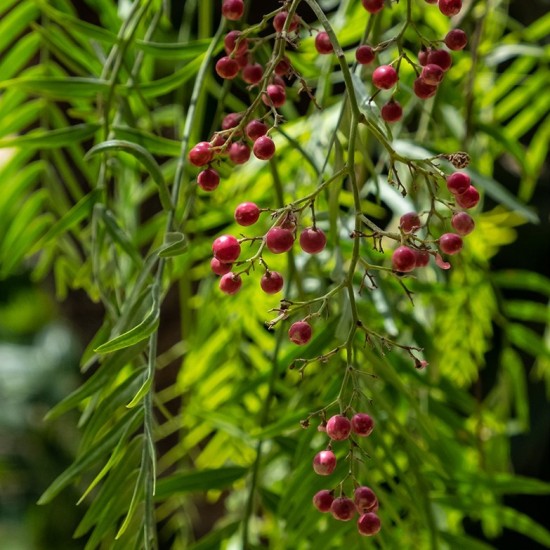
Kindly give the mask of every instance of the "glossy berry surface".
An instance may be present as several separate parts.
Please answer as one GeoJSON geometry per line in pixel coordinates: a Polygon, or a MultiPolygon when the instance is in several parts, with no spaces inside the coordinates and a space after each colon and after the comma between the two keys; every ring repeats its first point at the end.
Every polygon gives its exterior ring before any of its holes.
{"type": "Polygon", "coordinates": [[[333,52],[333,47],[329,36],[326,32],[322,31],[317,34],[315,38],[315,47],[319,54],[329,54],[333,52]]]}
{"type": "Polygon", "coordinates": [[[384,0],[362,0],[362,4],[365,9],[366,10],[370,13],[373,14],[377,13],[383,9],[384,5],[384,0]]]}
{"type": "Polygon", "coordinates": [[[286,252],[291,249],[294,243],[294,235],[290,230],[279,227],[274,227],[269,230],[266,235],[266,246],[273,254],[280,254],[286,252]]]}
{"type": "Polygon", "coordinates": [[[419,65],[424,66],[428,63],[428,56],[431,49],[424,49],[424,48],[419,51],[418,56],[419,65]]]}
{"type": "Polygon", "coordinates": [[[260,210],[258,206],[254,203],[250,202],[245,202],[238,205],[235,210],[234,214],[234,218],[237,223],[242,226],[249,226],[254,224],[258,221],[260,214],[260,210]]]}
{"type": "Polygon", "coordinates": [[[229,272],[221,277],[219,284],[219,288],[223,293],[231,295],[237,293],[240,289],[242,285],[242,280],[240,276],[229,272]]]}
{"type": "Polygon", "coordinates": [[[414,232],[419,229],[423,225],[417,213],[415,212],[410,212],[401,216],[400,221],[400,228],[406,233],[410,233],[414,232]]]}
{"type": "Polygon", "coordinates": [[[276,75],[281,76],[288,74],[291,68],[292,67],[289,59],[285,56],[279,61],[275,67],[274,71],[276,75]]]}
{"type": "Polygon", "coordinates": [[[281,291],[284,285],[284,280],[281,274],[275,271],[267,271],[260,280],[260,285],[263,291],[268,294],[273,294],[277,293],[281,291]]]}
{"type": "Polygon", "coordinates": [[[467,44],[468,40],[467,34],[463,30],[459,29],[453,29],[448,32],[444,39],[445,45],[451,50],[456,51],[464,49],[467,44]]]}
{"type": "Polygon", "coordinates": [[[360,486],[355,489],[354,494],[354,503],[358,512],[361,514],[371,511],[376,505],[378,501],[376,496],[374,492],[368,487],[364,486],[360,486]]]}
{"type": "Polygon", "coordinates": [[[260,137],[265,135],[268,130],[268,126],[264,123],[259,120],[254,119],[247,124],[245,128],[245,132],[248,138],[252,141],[256,141],[260,137]]]}
{"type": "MultiPolygon", "coordinates": [[[[273,26],[276,32],[280,33],[283,29],[288,16],[288,12],[282,11],[275,16],[273,20],[273,26]]],[[[289,32],[293,32],[296,31],[300,23],[300,17],[296,14],[294,14],[293,18],[289,26],[289,32]]]]}
{"type": "Polygon", "coordinates": [[[286,98],[286,92],[284,87],[278,84],[271,84],[267,86],[266,90],[267,98],[266,95],[261,96],[263,101],[266,105],[278,108],[285,104],[286,98]]]}
{"type": "Polygon", "coordinates": [[[438,6],[441,13],[447,16],[455,16],[461,11],[462,7],[462,0],[439,0],[438,6]]]}
{"type": "Polygon", "coordinates": [[[253,146],[253,152],[256,157],[261,160],[268,160],[274,156],[275,152],[275,145],[273,141],[270,137],[264,135],[257,138],[253,146]]]}
{"type": "Polygon", "coordinates": [[[321,252],[325,248],[327,240],[325,235],[323,231],[317,228],[312,227],[304,229],[300,235],[300,245],[303,251],[310,254],[316,254],[321,252]]]}
{"type": "Polygon", "coordinates": [[[392,259],[392,265],[394,270],[400,272],[405,273],[414,270],[416,263],[416,256],[413,250],[406,246],[400,246],[393,252],[392,259]]]}
{"type": "Polygon", "coordinates": [[[334,500],[334,497],[331,491],[327,490],[320,490],[314,495],[313,499],[313,503],[316,508],[321,512],[325,513],[330,511],[332,504],[334,500]]]}
{"type": "Polygon", "coordinates": [[[215,170],[210,168],[200,172],[197,177],[197,184],[204,190],[209,192],[214,190],[218,187],[220,180],[219,173],[215,170]]]}
{"type": "Polygon", "coordinates": [[[212,272],[219,276],[224,275],[230,272],[232,268],[232,263],[224,263],[214,257],[211,260],[210,264],[212,272]]]}
{"type": "Polygon", "coordinates": [[[400,103],[392,99],[381,108],[381,115],[383,120],[389,123],[397,122],[401,119],[403,115],[403,111],[402,107],[400,103]]]}
{"type": "Polygon", "coordinates": [[[213,152],[211,146],[209,142],[198,142],[190,151],[188,156],[189,160],[193,165],[198,166],[203,166],[207,164],[212,160],[213,156],[213,152]]]}
{"type": "Polygon", "coordinates": [[[434,96],[437,91],[437,87],[426,83],[420,76],[413,82],[413,90],[416,96],[420,99],[427,99],[434,96]]]}
{"type": "Polygon", "coordinates": [[[371,63],[375,58],[375,54],[373,48],[367,45],[361,45],[356,49],[355,56],[357,62],[362,65],[366,65],[371,63]]]}
{"type": "Polygon", "coordinates": [[[239,65],[236,60],[228,56],[224,56],[218,60],[215,66],[216,73],[223,79],[232,79],[236,77],[239,71],[239,65]]]}
{"type": "Polygon", "coordinates": [[[466,173],[462,172],[455,172],[446,177],[446,181],[448,190],[455,195],[459,195],[463,193],[470,187],[471,183],[471,179],[466,173]]]}
{"type": "Polygon", "coordinates": [[[231,144],[228,151],[229,158],[233,163],[238,164],[242,164],[246,163],[249,159],[251,154],[251,149],[246,143],[236,142],[231,144]]]}
{"type": "Polygon", "coordinates": [[[460,212],[453,215],[451,219],[451,225],[459,235],[464,236],[470,234],[475,228],[475,222],[469,214],[465,212],[460,212]]]}
{"type": "Polygon", "coordinates": [[[463,208],[468,209],[475,207],[478,203],[480,199],[480,195],[476,188],[471,184],[466,191],[456,196],[456,200],[457,204],[463,208]]]}
{"type": "Polygon", "coordinates": [[[430,255],[427,251],[423,250],[414,250],[416,258],[415,268],[419,268],[424,267],[428,265],[429,263],[430,255]]]}
{"type": "Polygon", "coordinates": [[[374,421],[371,416],[365,413],[357,413],[352,417],[351,422],[352,431],[357,435],[362,437],[366,437],[370,435],[374,429],[374,421]]]}
{"type": "Polygon", "coordinates": [[[331,450],[320,451],[320,452],[316,454],[313,460],[313,468],[315,472],[319,475],[328,475],[332,474],[336,467],[337,462],[335,454],[331,450]]]}
{"type": "Polygon", "coordinates": [[[250,64],[245,66],[242,71],[242,77],[245,82],[252,85],[257,84],[262,80],[263,74],[263,68],[259,63],[250,64]]]}
{"type": "Polygon", "coordinates": [[[443,71],[447,71],[451,67],[452,63],[452,59],[450,54],[446,50],[436,49],[429,52],[427,56],[427,64],[433,64],[437,65],[443,69],[443,71]]]}
{"type": "Polygon", "coordinates": [[[444,76],[444,72],[442,68],[438,65],[431,63],[429,63],[423,67],[420,78],[426,83],[433,86],[437,86],[442,80],[444,76]]]}
{"type": "Polygon", "coordinates": [[[463,244],[462,238],[458,235],[453,233],[445,233],[440,237],[439,242],[439,246],[442,252],[449,255],[453,255],[458,253],[462,250],[463,244]]]}
{"type": "Polygon", "coordinates": [[[223,130],[228,130],[234,128],[238,126],[242,119],[242,115],[239,113],[229,113],[224,117],[222,121],[221,126],[223,130]]]}
{"type": "Polygon", "coordinates": [[[386,65],[381,65],[374,70],[372,77],[372,81],[375,87],[386,90],[391,88],[397,83],[398,79],[398,75],[396,71],[392,66],[386,65]]]}
{"type": "Polygon", "coordinates": [[[355,503],[350,499],[346,497],[340,497],[333,500],[330,511],[334,518],[341,521],[347,521],[352,520],[356,513],[355,503]]]}
{"type": "Polygon", "coordinates": [[[234,21],[239,20],[242,16],[244,12],[244,4],[243,0],[223,0],[222,7],[222,12],[223,16],[230,20],[234,21]]]}
{"type": "Polygon", "coordinates": [[[237,47],[237,42],[242,33],[237,30],[233,30],[226,35],[224,39],[224,47],[225,51],[228,55],[233,53],[236,57],[244,56],[248,49],[248,42],[246,38],[244,38],[239,41],[237,47]]]}
{"type": "Polygon", "coordinates": [[[311,339],[312,335],[312,327],[308,322],[304,321],[299,321],[292,324],[288,332],[289,339],[294,343],[298,345],[304,345],[308,343],[311,339]]]}
{"type": "Polygon", "coordinates": [[[375,513],[370,512],[365,514],[361,515],[357,523],[358,530],[361,535],[366,536],[371,536],[376,535],[380,531],[381,527],[381,523],[379,518],[375,513]]]}
{"type": "Polygon", "coordinates": [[[212,251],[215,258],[224,263],[231,263],[238,259],[241,251],[240,243],[238,241],[233,235],[223,235],[214,240],[212,247],[212,251]]]}
{"type": "Polygon", "coordinates": [[[333,415],[328,421],[326,427],[326,432],[329,437],[333,440],[338,441],[344,440],[348,438],[351,431],[351,423],[347,417],[340,415],[333,415]]]}

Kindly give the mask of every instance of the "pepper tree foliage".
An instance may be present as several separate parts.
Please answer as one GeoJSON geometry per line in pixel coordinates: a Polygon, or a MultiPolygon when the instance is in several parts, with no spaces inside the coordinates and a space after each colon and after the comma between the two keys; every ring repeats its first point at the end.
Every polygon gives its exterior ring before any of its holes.
{"type": "Polygon", "coordinates": [[[538,302],[502,300],[501,288],[525,288],[548,298],[550,281],[530,272],[491,272],[490,258],[515,238],[514,226],[538,221],[535,210],[527,206],[544,165],[550,122],[543,39],[550,29],[550,14],[525,29],[507,16],[507,1],[471,2],[452,20],[424,0],[389,1],[381,12],[370,15],[357,0],[275,2],[260,20],[249,13],[235,23],[220,17],[220,4],[209,0],[184,2],[181,23],[168,2],[88,0],[88,22],[80,17],[75,1],[6,0],[0,10],[0,146],[9,152],[0,169],[4,189],[0,202],[0,274],[4,277],[29,268],[37,282],[52,275],[59,300],[76,288],[104,306],[103,324],[82,355],[83,384],[48,413],[48,422],[74,408],[80,412],[81,437],[75,461],[45,492],[39,503],[49,503],[68,485],[77,483],[87,507],[75,534],[90,548],[152,548],[169,544],[174,548],[340,548],[344,543],[354,548],[491,548],[466,532],[465,520],[478,521],[489,540],[509,528],[550,547],[550,532],[502,502],[507,493],[549,493],[547,484],[515,475],[510,466],[510,436],[529,429],[526,377],[532,373],[550,386],[550,355],[547,344],[526,322],[548,323],[546,308],[538,302]],[[463,150],[471,156],[468,172],[483,198],[474,212],[476,228],[447,272],[433,262],[405,277],[391,270],[391,252],[405,237],[398,229],[400,215],[416,209],[429,224],[414,245],[437,251],[437,237],[449,230],[450,198],[443,175],[453,172],[452,155],[463,150]],[[210,194],[196,185],[197,169],[188,162],[189,148],[220,130],[221,118],[232,111],[266,119],[277,150],[271,161],[252,160],[241,166],[215,159],[222,183],[210,194]],[[361,537],[354,526],[319,513],[311,504],[313,494],[324,487],[350,495],[355,482],[372,487],[378,498],[382,529],[372,540],[361,537]],[[435,46],[456,25],[467,31],[469,46],[452,54],[453,64],[432,99],[420,100],[412,92],[420,46],[435,46]],[[328,445],[328,437],[316,428],[330,415],[367,411],[376,421],[372,436],[332,444],[339,463],[332,476],[319,477],[312,471],[312,457],[328,445]],[[222,54],[224,34],[231,29],[245,31],[266,77],[256,86],[217,78],[213,65],[222,54]],[[267,254],[259,237],[291,211],[300,230],[314,223],[328,235],[327,249],[319,256],[305,254],[296,247],[284,255],[267,254]],[[241,291],[223,296],[209,266],[212,240],[223,233],[241,237],[241,291]],[[393,92],[376,92],[370,79],[374,66],[397,62],[400,75],[395,97],[404,107],[404,119],[390,126],[382,121],[379,110],[393,92]],[[275,112],[260,101],[275,63],[287,55],[296,73],[286,80],[287,102],[275,112]],[[473,391],[491,345],[495,322],[503,332],[496,377],[484,394],[473,391]],[[232,218],[236,204],[251,200],[266,209],[257,225],[243,229],[232,218]],[[284,300],[260,291],[259,280],[267,266],[284,274],[284,300]],[[297,34],[274,34],[271,19],[282,9],[302,17],[297,34]],[[289,324],[306,317],[313,327],[312,341],[300,348],[287,340],[289,324]],[[513,194],[492,177],[504,158],[520,180],[513,194]],[[354,51],[361,42],[376,47],[376,61],[365,68],[354,63],[354,51]],[[335,54],[320,56],[313,39],[321,28],[328,32],[335,54]],[[536,356],[535,366],[524,364],[525,353],[536,356]]]}

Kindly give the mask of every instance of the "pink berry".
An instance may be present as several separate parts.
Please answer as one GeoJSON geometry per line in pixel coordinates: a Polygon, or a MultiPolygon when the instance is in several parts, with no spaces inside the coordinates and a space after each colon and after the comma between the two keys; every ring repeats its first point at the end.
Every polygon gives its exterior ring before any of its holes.
{"type": "Polygon", "coordinates": [[[223,0],[222,7],[222,13],[224,17],[230,20],[234,21],[239,20],[242,16],[244,12],[244,4],[243,0],[223,0]]]}
{"type": "Polygon", "coordinates": [[[221,277],[219,282],[219,286],[220,290],[226,294],[231,295],[237,293],[240,289],[242,285],[242,280],[240,276],[230,272],[221,277]]]}
{"type": "Polygon", "coordinates": [[[271,84],[267,86],[266,90],[267,98],[265,94],[262,97],[263,102],[268,106],[272,106],[276,108],[280,107],[285,104],[286,99],[286,95],[285,88],[278,84],[271,84]]]}
{"type": "Polygon", "coordinates": [[[260,64],[256,63],[247,65],[243,68],[242,73],[243,80],[247,83],[252,85],[257,84],[262,80],[263,74],[263,68],[260,64]]]}
{"type": "Polygon", "coordinates": [[[461,11],[462,7],[462,0],[439,0],[439,8],[441,12],[445,15],[450,17],[457,15],[461,11]]]}
{"type": "Polygon", "coordinates": [[[365,413],[357,413],[352,417],[351,422],[351,427],[353,432],[357,435],[362,437],[366,437],[370,435],[374,429],[374,421],[371,416],[365,413]]]}
{"type": "Polygon", "coordinates": [[[372,81],[375,87],[386,90],[391,88],[397,83],[398,79],[398,75],[396,71],[392,66],[386,65],[381,65],[374,70],[372,77],[372,81]]]}
{"type": "Polygon", "coordinates": [[[384,0],[362,0],[362,4],[363,6],[369,13],[374,14],[382,10],[384,6],[384,0]]]}
{"type": "Polygon", "coordinates": [[[336,463],[337,463],[335,454],[331,450],[320,451],[320,452],[316,454],[313,460],[313,468],[316,473],[320,475],[328,475],[332,474],[336,467],[336,463]]]}
{"type": "Polygon", "coordinates": [[[416,257],[415,267],[418,268],[424,267],[428,265],[429,264],[430,254],[425,250],[414,250],[416,257]]]}
{"type": "Polygon", "coordinates": [[[366,45],[361,45],[356,49],[355,56],[358,63],[362,65],[368,65],[374,60],[375,56],[374,50],[370,46],[366,45]]]}
{"type": "Polygon", "coordinates": [[[222,121],[221,126],[223,130],[228,130],[234,128],[238,126],[242,119],[242,114],[238,113],[229,113],[224,117],[222,121]]]}
{"type": "Polygon", "coordinates": [[[251,141],[255,141],[262,136],[266,134],[268,130],[268,126],[264,123],[256,119],[249,122],[245,128],[245,132],[248,137],[251,141]]]}
{"type": "Polygon", "coordinates": [[[378,501],[376,496],[374,492],[368,487],[364,486],[360,486],[355,489],[354,494],[354,503],[358,512],[361,514],[371,511],[376,505],[378,501]]]}
{"type": "Polygon", "coordinates": [[[208,164],[212,160],[213,156],[213,152],[211,146],[209,142],[198,142],[190,151],[188,157],[191,163],[196,166],[202,166],[208,164]]]}
{"type": "Polygon", "coordinates": [[[238,164],[244,164],[249,160],[251,152],[250,148],[247,144],[240,142],[233,142],[229,148],[228,152],[229,158],[233,163],[238,164]]]}
{"type": "Polygon", "coordinates": [[[224,47],[225,51],[228,55],[233,53],[237,57],[243,56],[247,53],[248,49],[248,42],[246,38],[241,39],[237,45],[237,41],[242,33],[237,30],[233,30],[226,35],[224,39],[224,47]]]}
{"type": "Polygon", "coordinates": [[[290,60],[285,56],[278,62],[274,69],[275,74],[279,76],[283,76],[289,73],[291,66],[290,60]]]}
{"type": "Polygon", "coordinates": [[[258,221],[260,214],[260,210],[258,206],[254,203],[250,202],[245,202],[238,205],[235,210],[234,214],[234,218],[239,225],[244,226],[249,226],[254,224],[258,221]]]}
{"type": "Polygon", "coordinates": [[[400,228],[406,233],[412,233],[419,229],[422,225],[420,218],[416,212],[410,212],[401,216],[400,221],[400,228]]]}
{"type": "Polygon", "coordinates": [[[220,180],[218,172],[213,169],[209,168],[200,172],[197,177],[197,183],[203,190],[208,191],[212,191],[218,187],[220,180]]]}
{"type": "Polygon", "coordinates": [[[428,53],[427,60],[427,64],[433,64],[437,65],[443,69],[443,71],[447,71],[451,67],[452,63],[452,58],[450,54],[445,50],[438,49],[440,50],[432,50],[428,53]]]}
{"type": "Polygon", "coordinates": [[[446,46],[451,50],[456,51],[464,49],[467,44],[468,40],[467,34],[463,30],[459,29],[453,29],[446,34],[444,41],[446,46]]]}
{"type": "Polygon", "coordinates": [[[263,160],[268,160],[272,158],[275,153],[275,145],[272,139],[265,135],[257,138],[253,146],[253,150],[254,154],[258,159],[263,160]]]}
{"type": "Polygon", "coordinates": [[[316,508],[321,512],[325,513],[330,511],[332,503],[333,503],[334,499],[333,493],[328,490],[321,490],[316,493],[313,498],[313,503],[316,508]]]}
{"type": "Polygon", "coordinates": [[[426,83],[423,79],[419,77],[414,81],[413,86],[413,90],[416,96],[420,99],[427,99],[434,96],[437,91],[437,86],[430,85],[426,83]]]}
{"type": "Polygon", "coordinates": [[[382,107],[381,110],[381,115],[383,120],[389,123],[397,122],[401,119],[403,114],[403,110],[401,104],[392,99],[382,107]]]}
{"type": "MultiPolygon", "coordinates": [[[[273,26],[276,32],[280,33],[283,29],[288,16],[288,12],[282,11],[275,16],[273,20],[273,26]]],[[[293,32],[296,31],[301,21],[300,17],[296,14],[294,14],[293,18],[289,26],[289,32],[293,32]]]]}
{"type": "Polygon", "coordinates": [[[422,48],[419,52],[418,55],[418,59],[419,63],[421,66],[425,66],[428,62],[428,56],[431,50],[432,49],[426,49],[422,48]]]}
{"type": "Polygon", "coordinates": [[[463,193],[470,187],[471,183],[471,179],[466,173],[462,172],[455,172],[446,177],[446,181],[448,190],[455,195],[459,195],[463,193]]]}
{"type": "Polygon", "coordinates": [[[465,236],[469,234],[474,230],[475,226],[475,222],[469,214],[465,212],[460,212],[455,214],[454,214],[451,220],[451,224],[458,234],[462,236],[465,236]]]}
{"type": "Polygon", "coordinates": [[[340,415],[333,415],[328,421],[326,427],[326,432],[329,437],[333,440],[338,441],[344,440],[348,438],[351,431],[351,423],[347,417],[340,415]]]}
{"type": "Polygon", "coordinates": [[[215,70],[220,77],[224,79],[232,79],[236,77],[239,71],[239,65],[236,60],[228,56],[224,56],[218,60],[215,66],[215,70]]]}
{"type": "Polygon", "coordinates": [[[227,140],[226,139],[223,135],[219,134],[214,134],[214,136],[211,141],[211,146],[212,148],[216,147],[221,147],[225,144],[227,140]]]}
{"type": "Polygon", "coordinates": [[[445,233],[440,237],[439,242],[439,246],[442,252],[449,255],[453,255],[459,253],[463,247],[463,243],[462,239],[459,235],[452,233],[445,233]]]}
{"type": "Polygon", "coordinates": [[[277,254],[283,253],[289,251],[292,247],[294,243],[294,235],[290,230],[279,227],[273,227],[266,233],[266,246],[272,253],[277,254]]]}
{"type": "Polygon", "coordinates": [[[393,252],[392,259],[392,265],[394,270],[400,272],[404,273],[409,272],[414,270],[416,263],[416,256],[413,250],[406,246],[400,246],[393,252]]]}
{"type": "Polygon", "coordinates": [[[307,344],[310,340],[312,336],[312,327],[308,322],[304,321],[299,321],[292,324],[288,331],[289,339],[294,343],[298,345],[303,345],[307,344]]]}
{"type": "Polygon", "coordinates": [[[273,294],[277,293],[281,291],[284,285],[284,280],[281,274],[275,271],[267,271],[262,277],[260,281],[260,285],[263,291],[268,294],[273,294]]]}
{"type": "Polygon", "coordinates": [[[341,497],[334,499],[330,510],[334,518],[341,521],[347,521],[352,520],[356,513],[355,503],[350,499],[346,497],[341,497]]]}
{"type": "Polygon", "coordinates": [[[428,64],[423,67],[420,78],[427,84],[434,86],[437,86],[442,80],[444,75],[444,71],[439,65],[433,64],[428,64]]]}
{"type": "Polygon", "coordinates": [[[242,69],[248,65],[249,63],[249,56],[247,52],[246,54],[245,54],[241,56],[235,57],[235,59],[240,69],[242,69]]]}
{"type": "Polygon", "coordinates": [[[240,254],[241,250],[240,244],[236,238],[230,235],[223,235],[214,240],[212,246],[212,250],[215,258],[224,263],[231,263],[237,260],[240,254]]]}
{"type": "Polygon", "coordinates": [[[463,208],[468,209],[475,207],[478,203],[480,199],[480,195],[476,188],[472,185],[470,185],[467,190],[460,194],[456,196],[456,200],[457,204],[463,208]]]}
{"type": "Polygon", "coordinates": [[[362,515],[359,519],[357,524],[359,533],[365,536],[371,536],[375,535],[380,531],[381,527],[381,523],[379,517],[375,514],[371,512],[362,515]]]}
{"type": "Polygon", "coordinates": [[[310,254],[316,254],[321,252],[325,248],[327,239],[323,231],[317,228],[310,227],[303,230],[300,236],[300,245],[303,251],[310,254]]]}
{"type": "Polygon", "coordinates": [[[224,263],[214,257],[212,258],[210,263],[212,272],[219,276],[224,275],[230,272],[232,268],[232,263],[224,263]]]}
{"type": "Polygon", "coordinates": [[[329,54],[333,52],[333,46],[330,40],[329,34],[323,31],[317,34],[315,38],[315,47],[319,54],[329,54]]]}

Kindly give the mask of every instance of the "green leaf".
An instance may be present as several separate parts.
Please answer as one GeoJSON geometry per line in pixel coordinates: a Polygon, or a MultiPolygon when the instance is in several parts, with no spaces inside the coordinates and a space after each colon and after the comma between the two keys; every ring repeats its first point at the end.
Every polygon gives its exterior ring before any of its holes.
{"type": "Polygon", "coordinates": [[[0,18],[0,53],[13,43],[18,36],[28,27],[28,25],[38,17],[40,13],[36,6],[31,2],[22,2],[5,15],[0,18]]]}
{"type": "Polygon", "coordinates": [[[528,516],[513,509],[508,507],[498,509],[493,510],[495,515],[504,527],[522,534],[528,538],[535,541],[550,549],[550,532],[528,516]]]}
{"type": "Polygon", "coordinates": [[[20,39],[14,44],[10,48],[7,53],[1,56],[0,63],[0,80],[8,80],[18,73],[21,69],[25,67],[36,53],[40,45],[40,38],[38,34],[30,33],[20,39]]]}
{"type": "Polygon", "coordinates": [[[531,329],[523,325],[511,323],[507,325],[506,332],[510,341],[517,347],[534,357],[539,356],[550,358],[550,350],[544,343],[540,335],[531,329]]]}
{"type": "Polygon", "coordinates": [[[136,128],[118,126],[114,126],[113,129],[116,139],[130,141],[140,145],[152,154],[179,158],[181,151],[181,143],[175,140],[164,138],[136,128]]]}
{"type": "Polygon", "coordinates": [[[139,88],[143,96],[147,99],[155,98],[166,94],[178,88],[183,85],[194,77],[202,64],[203,56],[201,55],[191,61],[181,69],[168,76],[149,83],[141,84],[139,88]]]}
{"type": "Polygon", "coordinates": [[[0,139],[0,148],[13,147],[19,147],[45,149],[52,149],[72,145],[76,142],[83,141],[92,137],[100,127],[98,124],[80,124],[72,126],[48,131],[38,130],[22,136],[0,139]]]}
{"type": "Polygon", "coordinates": [[[153,378],[149,376],[145,380],[140,388],[131,401],[126,407],[129,408],[133,408],[139,404],[143,398],[149,391],[152,385],[153,378]]]}
{"type": "Polygon", "coordinates": [[[182,254],[188,249],[187,242],[183,233],[177,232],[168,232],[165,236],[165,242],[159,250],[158,256],[163,257],[171,257],[178,256],[182,254]]]}
{"type": "MultiPolygon", "coordinates": [[[[172,59],[182,61],[195,59],[205,53],[211,43],[211,39],[204,39],[186,43],[161,43],[141,40],[137,39],[136,46],[147,54],[157,58],[172,59]]],[[[220,44],[217,49],[213,53],[214,57],[221,48],[220,44]]]]}
{"type": "Polygon", "coordinates": [[[523,270],[504,270],[492,274],[491,277],[494,283],[500,287],[516,289],[527,290],[540,293],[550,298],[550,279],[539,273],[523,270]]]}
{"type": "Polygon", "coordinates": [[[0,81],[0,89],[8,89],[12,87],[19,89],[34,95],[38,95],[59,100],[73,101],[76,99],[95,99],[99,93],[107,93],[110,87],[110,82],[99,79],[80,77],[23,77],[4,81],[0,81]]]}

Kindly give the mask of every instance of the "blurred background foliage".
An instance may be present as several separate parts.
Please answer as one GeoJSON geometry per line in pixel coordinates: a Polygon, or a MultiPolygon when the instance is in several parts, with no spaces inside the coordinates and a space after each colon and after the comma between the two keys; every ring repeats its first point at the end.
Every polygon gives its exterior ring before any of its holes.
{"type": "MultiPolygon", "coordinates": [[[[472,155],[472,176],[484,194],[476,229],[448,275],[433,268],[409,283],[416,296],[413,310],[395,280],[380,278],[377,291],[364,291],[359,310],[377,330],[422,347],[430,366],[420,374],[400,352],[357,347],[358,364],[375,377],[362,380],[363,406],[377,418],[378,432],[364,444],[370,457],[359,476],[379,493],[384,528],[377,540],[358,540],[355,529],[320,517],[310,506],[311,495],[327,483],[311,472],[311,457],[325,443],[314,427],[301,431],[297,422],[334,400],[341,382],[340,358],[308,367],[304,380],[287,368],[301,353],[262,326],[277,301],[260,293],[254,274],[237,297],[221,298],[207,264],[212,236],[231,231],[235,197],[269,205],[303,196],[315,187],[315,173],[295,147],[297,142],[317,167],[322,164],[342,100],[342,81],[329,58],[318,60],[309,37],[292,60],[308,82],[321,78],[315,95],[325,110],[316,113],[294,90],[285,109],[284,134],[276,135],[280,162],[266,166],[256,162],[226,173],[216,194],[195,193],[193,169],[184,173],[184,199],[193,212],[184,230],[188,250],[171,258],[162,281],[167,294],[161,311],[154,395],[158,482],[156,516],[161,548],[239,548],[243,516],[251,510],[250,532],[254,547],[287,548],[489,548],[550,548],[548,523],[550,407],[550,207],[548,151],[550,128],[550,13],[548,0],[529,1],[467,1],[462,26],[471,37],[471,45],[455,62],[435,100],[423,106],[403,95],[406,119],[393,145],[404,154],[426,156],[464,149],[472,155]]],[[[131,313],[124,307],[151,253],[163,246],[165,219],[153,180],[129,154],[83,160],[86,150],[105,139],[101,126],[108,119],[109,136],[139,144],[154,155],[167,182],[174,177],[194,79],[218,20],[219,2],[142,2],[141,7],[122,0],[5,0],[0,6],[0,313],[0,535],[5,550],[85,548],[138,547],[145,504],[141,494],[125,538],[115,545],[114,536],[128,508],[144,444],[139,408],[125,409],[144,381],[144,341],[99,359],[91,350],[122,330],[117,313],[145,319],[151,306],[145,293],[131,313]],[[74,505],[111,455],[116,458],[103,482],[78,507],[74,505]],[[121,27],[126,50],[110,58],[121,27]],[[111,186],[111,193],[96,192],[100,177],[111,186]],[[58,478],[78,459],[72,476],[58,478]],[[46,505],[35,504],[50,486],[46,505]],[[95,448],[98,460],[82,464],[95,448]],[[138,58],[138,77],[129,74],[138,58]],[[47,422],[43,416],[61,401],[47,422]]],[[[230,91],[209,72],[191,133],[191,143],[207,138],[224,112],[244,110],[249,93],[237,84],[230,91]]],[[[306,296],[326,291],[342,263],[337,254],[321,262],[298,255],[273,261],[306,296]]],[[[380,225],[395,227],[400,215],[418,203],[377,182],[363,170],[365,211],[380,225]]],[[[367,16],[356,2],[322,2],[349,57],[363,33],[367,16]]],[[[349,256],[350,194],[344,187],[336,197],[342,232],[335,232],[329,196],[318,205],[320,223],[330,227],[330,243],[349,256]]],[[[316,336],[305,352],[309,358],[327,351],[329,338],[339,339],[346,319],[345,304],[337,302],[326,319],[316,324],[316,336]]],[[[444,36],[450,22],[420,0],[414,11],[426,13],[421,27],[432,36],[444,36]]],[[[404,0],[386,12],[373,32],[377,40],[393,35],[403,15],[404,0]]],[[[258,21],[277,2],[251,2],[249,21],[258,21]]],[[[361,155],[378,159],[378,144],[363,134],[361,155]]],[[[329,171],[338,169],[338,153],[330,157],[329,171]]],[[[301,5],[298,13],[313,23],[311,13],[301,5]]],[[[410,84],[413,74],[403,74],[403,88],[410,84]]],[[[358,94],[371,94],[358,79],[358,94]]],[[[364,104],[370,117],[377,110],[364,104]]]]}

